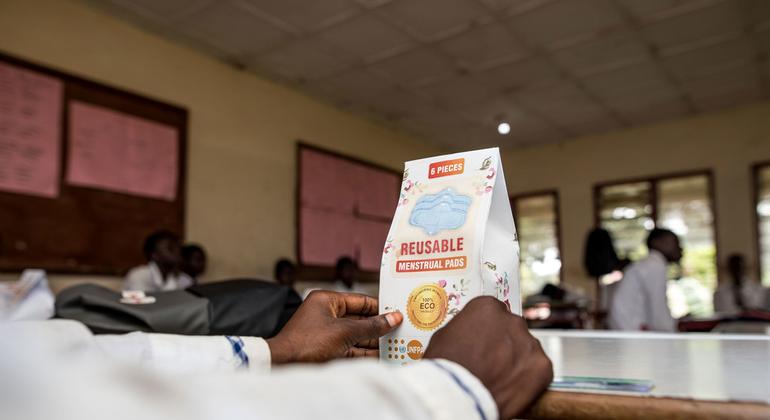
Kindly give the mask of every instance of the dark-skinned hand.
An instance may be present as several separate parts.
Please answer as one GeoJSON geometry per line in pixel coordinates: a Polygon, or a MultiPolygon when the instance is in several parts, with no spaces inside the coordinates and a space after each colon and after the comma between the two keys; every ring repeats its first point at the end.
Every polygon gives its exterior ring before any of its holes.
{"type": "Polygon", "coordinates": [[[486,296],[473,299],[444,327],[434,334],[423,358],[446,359],[460,364],[477,377],[490,392],[497,405],[501,419],[511,419],[522,413],[546,390],[553,378],[552,364],[544,352],[538,340],[530,334],[524,319],[509,312],[503,303],[494,298],[486,296]]]}
{"type": "Polygon", "coordinates": [[[277,336],[267,340],[273,364],[298,363],[318,363],[345,357],[376,357],[378,353],[378,338],[394,329],[403,321],[403,314],[396,312],[378,315],[378,299],[360,294],[313,291],[283,328],[277,336]]]}

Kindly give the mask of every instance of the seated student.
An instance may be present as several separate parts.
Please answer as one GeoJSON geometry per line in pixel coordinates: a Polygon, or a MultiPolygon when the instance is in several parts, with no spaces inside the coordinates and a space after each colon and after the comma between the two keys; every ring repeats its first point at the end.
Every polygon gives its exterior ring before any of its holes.
{"type": "Polygon", "coordinates": [[[680,262],[682,255],[682,250],[677,236],[670,230],[656,228],[651,231],[647,239],[647,246],[649,250],[649,255],[643,259],[632,264],[628,267],[622,280],[617,283],[611,298],[609,312],[609,325],[611,329],[620,330],[644,330],[670,332],[675,332],[677,328],[676,322],[670,312],[667,302],[667,264],[680,262]]]}
{"type": "Polygon", "coordinates": [[[344,292],[365,293],[365,290],[355,283],[355,279],[358,268],[357,263],[349,257],[345,256],[338,259],[335,269],[335,276],[333,285],[330,290],[338,292],[344,292]]]}
{"type": "Polygon", "coordinates": [[[743,256],[739,254],[731,254],[727,260],[727,265],[729,278],[720,282],[714,294],[714,307],[715,311],[725,313],[735,313],[752,309],[763,309],[765,306],[765,289],[762,285],[748,277],[746,274],[745,263],[743,256]]]}
{"type": "Polygon", "coordinates": [[[288,259],[283,258],[276,262],[274,270],[274,278],[276,282],[283,285],[288,286],[293,288],[296,280],[296,266],[288,259]]]}
{"type": "Polygon", "coordinates": [[[186,274],[180,271],[181,256],[180,241],[176,234],[166,230],[162,230],[153,233],[146,238],[143,246],[143,250],[148,264],[132,268],[126,276],[123,286],[123,290],[134,290],[150,292],[175,290],[187,288],[193,284],[192,279],[186,274]]]}
{"type": "Polygon", "coordinates": [[[553,378],[552,366],[537,340],[531,336],[522,318],[510,313],[502,303],[491,297],[479,297],[469,302],[464,309],[433,336],[420,363],[394,368],[375,361],[344,361],[328,364],[309,364],[350,357],[376,356],[377,339],[397,327],[404,319],[398,311],[377,316],[378,300],[360,295],[319,292],[312,294],[278,335],[271,339],[231,336],[185,336],[139,333],[116,336],[93,336],[79,323],[62,320],[0,324],[0,335],[11,344],[0,346],[0,418],[23,420],[53,418],[66,420],[103,418],[107,412],[110,419],[221,419],[225,418],[284,419],[330,419],[347,418],[386,419],[508,419],[520,416],[547,387],[553,378]],[[276,368],[289,363],[305,363],[288,369],[276,368]]]}
{"type": "Polygon", "coordinates": [[[194,244],[186,244],[181,249],[181,271],[188,275],[192,280],[194,284],[197,284],[198,277],[205,273],[207,265],[207,256],[204,250],[200,245],[194,244]]]}
{"type": "Polygon", "coordinates": [[[335,276],[331,285],[319,288],[311,288],[305,289],[302,295],[303,301],[312,291],[321,289],[344,293],[351,293],[370,294],[366,289],[355,283],[354,278],[355,278],[358,267],[355,261],[349,257],[343,256],[337,260],[335,268],[335,276]]]}

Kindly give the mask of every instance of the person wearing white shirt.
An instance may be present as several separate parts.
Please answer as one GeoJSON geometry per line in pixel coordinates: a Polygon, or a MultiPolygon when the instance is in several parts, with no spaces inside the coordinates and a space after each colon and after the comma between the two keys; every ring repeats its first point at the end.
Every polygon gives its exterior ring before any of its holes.
{"type": "Polygon", "coordinates": [[[131,269],[126,276],[122,288],[124,290],[152,292],[167,291],[185,289],[193,284],[192,278],[180,270],[181,260],[181,248],[178,236],[169,231],[162,230],[153,233],[146,238],[143,246],[143,250],[148,263],[131,269]]]}
{"type": "Polygon", "coordinates": [[[638,330],[669,332],[677,332],[677,324],[670,311],[667,300],[667,263],[679,263],[683,254],[678,237],[670,230],[656,228],[651,231],[647,239],[649,255],[643,259],[634,263],[627,268],[622,279],[614,287],[611,298],[608,317],[609,328],[615,330],[638,330]]]}
{"type": "Polygon", "coordinates": [[[70,320],[0,324],[4,345],[0,347],[0,418],[23,420],[47,418],[82,420],[101,418],[120,419],[307,419],[365,418],[370,419],[507,419],[521,414],[547,388],[553,376],[552,366],[536,339],[527,332],[526,323],[494,298],[484,297],[471,300],[461,312],[434,336],[421,362],[403,367],[392,367],[373,361],[340,361],[335,363],[273,368],[281,364],[324,362],[343,357],[376,356],[377,338],[397,327],[404,318],[398,311],[376,316],[378,300],[360,295],[319,292],[312,294],[280,333],[274,338],[176,336],[172,335],[136,333],[119,336],[94,336],[82,325],[70,320]]]}
{"type": "Polygon", "coordinates": [[[356,274],[358,270],[358,265],[354,260],[347,256],[343,256],[338,259],[335,266],[335,276],[331,285],[319,288],[309,288],[304,290],[302,296],[304,300],[310,293],[316,290],[325,290],[343,293],[357,293],[369,295],[376,294],[376,290],[373,291],[368,288],[364,287],[359,283],[355,282],[356,274]]]}
{"type": "Polygon", "coordinates": [[[336,263],[335,272],[335,278],[332,287],[328,290],[345,293],[357,293],[368,294],[366,289],[356,282],[355,281],[356,274],[358,270],[358,266],[356,262],[349,257],[340,257],[336,263]]]}
{"type": "Polygon", "coordinates": [[[767,290],[760,284],[747,277],[746,274],[745,264],[743,256],[739,254],[733,254],[728,257],[727,262],[727,266],[729,277],[726,281],[721,281],[718,286],[714,294],[714,308],[716,312],[725,313],[738,313],[742,311],[754,309],[764,309],[767,290]]]}
{"type": "Polygon", "coordinates": [[[180,251],[181,257],[180,271],[188,275],[194,284],[198,284],[199,278],[207,271],[208,260],[206,252],[200,244],[187,244],[182,246],[180,251]]]}

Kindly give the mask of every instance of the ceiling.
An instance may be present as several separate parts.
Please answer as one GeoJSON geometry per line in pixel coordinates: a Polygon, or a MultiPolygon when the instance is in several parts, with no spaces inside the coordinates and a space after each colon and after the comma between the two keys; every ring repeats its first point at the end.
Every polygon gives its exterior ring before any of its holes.
{"type": "Polygon", "coordinates": [[[472,148],[493,145],[519,147],[560,141],[575,137],[705,112],[769,98],[770,0],[268,0],[90,0],[97,7],[178,41],[183,41],[239,67],[288,84],[338,106],[374,118],[448,148],[472,148]],[[504,137],[496,133],[499,120],[510,122],[512,132],[504,137]]]}

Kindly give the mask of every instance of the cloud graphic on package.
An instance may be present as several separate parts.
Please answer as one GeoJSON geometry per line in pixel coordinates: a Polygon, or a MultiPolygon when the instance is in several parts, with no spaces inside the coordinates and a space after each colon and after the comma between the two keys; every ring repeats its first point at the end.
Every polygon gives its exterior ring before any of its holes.
{"type": "Polygon", "coordinates": [[[465,223],[469,207],[471,203],[471,198],[467,196],[458,194],[448,187],[437,194],[423,196],[417,202],[410,215],[409,223],[413,226],[421,228],[429,235],[434,235],[443,230],[457,229],[465,223]]]}

